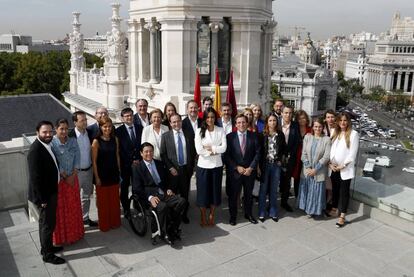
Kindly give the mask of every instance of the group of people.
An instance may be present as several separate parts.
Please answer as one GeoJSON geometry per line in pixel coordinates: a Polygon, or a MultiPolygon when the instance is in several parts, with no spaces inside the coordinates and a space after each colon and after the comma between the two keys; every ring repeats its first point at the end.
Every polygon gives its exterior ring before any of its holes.
{"type": "MultiPolygon", "coordinates": [[[[134,195],[146,209],[151,208],[157,213],[162,240],[169,244],[180,239],[180,223],[188,223],[190,181],[195,171],[197,189],[196,204],[200,210],[200,223],[201,227],[214,226],[216,209],[222,203],[222,178],[225,169],[225,188],[228,199],[229,223],[236,226],[238,208],[243,205],[244,217],[253,224],[259,223],[253,213],[253,187],[259,183],[258,203],[258,219],[263,222],[268,218],[278,223],[279,217],[277,194],[280,189],[281,207],[290,212],[294,211],[288,202],[292,183],[297,207],[313,217],[325,214],[329,216],[338,215],[337,227],[344,227],[349,199],[350,182],[355,175],[355,162],[359,140],[357,132],[352,129],[350,117],[345,113],[336,114],[333,110],[327,111],[323,118],[310,119],[305,111],[300,110],[295,113],[293,108],[278,100],[274,103],[273,111],[264,118],[260,104],[253,104],[233,118],[231,104],[223,103],[219,112],[212,108],[213,100],[209,97],[204,97],[201,112],[195,100],[188,101],[186,105],[187,114],[183,120],[173,103],[168,102],[163,111],[155,109],[148,113],[148,102],[144,99],[137,100],[135,115],[131,108],[125,108],[121,111],[122,125],[115,127],[105,107],[99,107],[95,114],[96,123],[87,126],[86,114],[80,110],[73,114],[74,129],[69,132],[69,122],[65,119],[59,119],[55,125],[47,121],[40,122],[36,128],[37,138],[31,147],[28,157],[30,178],[29,199],[39,210],[39,231],[43,261],[57,264],[66,262],[55,254],[66,244],[73,243],[84,236],[84,226],[97,227],[103,232],[121,226],[121,206],[125,218],[130,219],[130,186],[134,195]],[[98,222],[89,219],[90,197],[95,186],[98,222]]],[[[153,229],[157,228],[157,224],[151,224],[153,229]]]]}

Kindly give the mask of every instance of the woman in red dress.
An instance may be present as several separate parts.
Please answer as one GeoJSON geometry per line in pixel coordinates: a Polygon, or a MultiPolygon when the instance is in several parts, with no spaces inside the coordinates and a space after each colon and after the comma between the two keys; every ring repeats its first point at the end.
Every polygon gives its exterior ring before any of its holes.
{"type": "Polygon", "coordinates": [[[296,163],[294,168],[293,169],[292,177],[294,178],[294,188],[295,196],[297,199],[298,195],[298,191],[300,180],[300,175],[302,168],[302,163],[301,158],[302,152],[303,138],[304,138],[306,134],[311,133],[310,120],[310,119],[307,113],[303,110],[298,110],[295,116],[295,120],[298,124],[300,133],[300,141],[297,149],[296,156],[296,163]]]}
{"type": "Polygon", "coordinates": [[[56,133],[51,143],[53,152],[59,164],[60,180],[58,187],[58,196],[56,216],[56,226],[53,235],[53,241],[55,245],[62,245],[74,243],[82,238],[84,234],[84,227],[83,222],[78,179],[76,168],[79,168],[80,156],[80,151],[76,139],[68,137],[68,121],[65,119],[59,119],[55,125],[56,133]]]}

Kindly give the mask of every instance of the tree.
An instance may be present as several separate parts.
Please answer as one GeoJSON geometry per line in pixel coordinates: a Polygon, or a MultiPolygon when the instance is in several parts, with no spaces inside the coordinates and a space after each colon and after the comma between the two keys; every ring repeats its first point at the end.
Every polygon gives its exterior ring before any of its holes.
{"type": "Polygon", "coordinates": [[[386,94],[386,90],[384,89],[380,86],[376,86],[370,89],[371,93],[369,97],[371,101],[381,102],[386,94]]]}

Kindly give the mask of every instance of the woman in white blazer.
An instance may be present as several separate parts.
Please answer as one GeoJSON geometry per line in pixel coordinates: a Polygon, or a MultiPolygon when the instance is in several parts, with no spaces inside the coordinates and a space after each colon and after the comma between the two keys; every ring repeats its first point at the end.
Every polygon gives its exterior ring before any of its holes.
{"type": "Polygon", "coordinates": [[[200,225],[203,227],[208,225],[213,226],[215,223],[215,208],[221,204],[221,195],[223,168],[222,155],[226,150],[227,146],[226,136],[222,127],[215,126],[216,120],[216,111],[212,108],[208,108],[204,113],[203,120],[200,128],[198,128],[195,134],[195,143],[196,151],[199,156],[197,164],[196,174],[197,194],[197,204],[200,208],[201,216],[200,225]],[[206,217],[206,209],[210,208],[208,223],[206,217]]]}
{"type": "Polygon", "coordinates": [[[332,201],[333,211],[339,210],[339,218],[336,224],[337,227],[343,227],[345,224],[345,216],[347,212],[350,194],[350,185],[351,181],[355,176],[355,165],[359,144],[359,135],[352,127],[349,114],[343,112],[338,115],[337,120],[337,125],[334,133],[332,137],[332,142],[329,167],[332,184],[333,194],[332,201]]]}
{"type": "Polygon", "coordinates": [[[141,143],[141,144],[145,142],[151,143],[154,147],[154,159],[161,161],[160,151],[161,139],[162,134],[169,131],[169,127],[161,124],[163,115],[161,110],[159,109],[154,109],[154,110],[150,112],[149,116],[151,124],[145,127],[144,128],[142,132],[141,143]]]}

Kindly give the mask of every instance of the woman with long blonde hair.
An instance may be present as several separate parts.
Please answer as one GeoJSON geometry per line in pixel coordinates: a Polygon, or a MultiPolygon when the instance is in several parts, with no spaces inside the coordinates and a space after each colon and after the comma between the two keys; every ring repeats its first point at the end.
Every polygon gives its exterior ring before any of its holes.
{"type": "Polygon", "coordinates": [[[347,212],[350,194],[350,185],[351,181],[355,176],[355,165],[359,144],[359,134],[354,130],[352,128],[351,120],[349,114],[343,112],[338,115],[336,128],[331,140],[332,140],[332,145],[331,149],[329,166],[333,192],[332,201],[333,212],[339,212],[339,218],[336,224],[337,227],[343,227],[345,224],[345,216],[347,212]]]}

